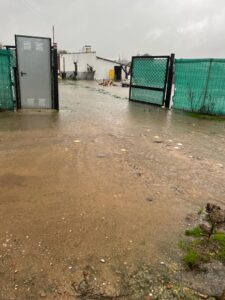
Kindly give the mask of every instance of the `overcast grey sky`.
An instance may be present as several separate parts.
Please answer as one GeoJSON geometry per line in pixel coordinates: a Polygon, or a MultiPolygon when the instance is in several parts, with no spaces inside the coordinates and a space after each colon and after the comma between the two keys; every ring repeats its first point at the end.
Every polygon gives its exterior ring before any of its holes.
{"type": "Polygon", "coordinates": [[[225,57],[225,0],[0,0],[0,41],[4,44],[14,44],[14,34],[20,34],[42,36],[51,36],[53,23],[55,25],[56,37],[59,48],[74,51],[81,49],[84,44],[91,44],[99,56],[114,58],[120,56],[128,58],[132,55],[139,53],[148,53],[158,55],[167,54],[174,52],[177,57],[225,57]]]}

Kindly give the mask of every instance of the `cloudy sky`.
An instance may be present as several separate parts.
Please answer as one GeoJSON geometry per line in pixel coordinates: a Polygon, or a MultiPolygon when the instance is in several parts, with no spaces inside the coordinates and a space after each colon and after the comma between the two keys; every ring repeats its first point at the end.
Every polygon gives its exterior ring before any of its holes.
{"type": "Polygon", "coordinates": [[[0,0],[0,42],[4,44],[14,44],[14,34],[20,34],[52,37],[52,24],[55,24],[56,38],[59,48],[74,51],[81,49],[84,44],[91,44],[99,56],[111,58],[123,57],[128,59],[131,55],[147,53],[154,55],[168,54],[174,52],[177,57],[225,57],[225,0],[0,0]]]}

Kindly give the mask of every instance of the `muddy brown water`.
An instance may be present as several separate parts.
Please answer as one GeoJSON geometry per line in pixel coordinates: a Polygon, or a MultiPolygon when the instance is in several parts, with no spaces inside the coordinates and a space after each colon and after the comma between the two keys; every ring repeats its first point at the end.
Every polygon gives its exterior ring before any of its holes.
{"type": "Polygon", "coordinates": [[[95,280],[101,284],[105,282],[110,285],[117,282],[119,271],[130,272],[144,263],[156,266],[163,263],[176,269],[181,267],[181,253],[177,244],[188,224],[187,215],[193,215],[208,202],[213,202],[221,206],[225,206],[225,121],[220,121],[194,118],[180,112],[173,112],[160,108],[128,101],[128,88],[112,87],[103,88],[94,82],[60,83],[60,111],[25,111],[0,113],[0,186],[1,190],[0,203],[0,299],[36,299],[40,296],[50,299],[74,299],[71,283],[81,278],[83,269],[88,265],[96,269],[97,273],[95,280]]]}

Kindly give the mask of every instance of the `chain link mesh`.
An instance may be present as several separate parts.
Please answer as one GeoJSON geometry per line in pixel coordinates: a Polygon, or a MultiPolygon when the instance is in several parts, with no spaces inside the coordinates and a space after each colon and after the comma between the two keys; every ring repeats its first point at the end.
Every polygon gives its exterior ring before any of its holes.
{"type": "Polygon", "coordinates": [[[133,60],[132,73],[131,84],[131,99],[137,101],[141,101],[161,105],[163,104],[164,91],[158,91],[154,90],[144,89],[137,88],[132,86],[139,86],[148,88],[148,87],[164,89],[165,84],[165,80],[167,72],[167,66],[168,58],[138,57],[134,57],[133,60]]]}
{"type": "Polygon", "coordinates": [[[225,59],[177,59],[175,62],[176,69],[175,86],[175,94],[173,100],[173,107],[175,108],[193,112],[225,115],[225,59]]]}
{"type": "Polygon", "coordinates": [[[14,102],[13,85],[14,77],[13,73],[13,69],[12,69],[15,64],[15,56],[13,52],[14,51],[2,49],[4,50],[0,50],[0,109],[5,110],[13,110],[14,108],[14,102]]]}
{"type": "Polygon", "coordinates": [[[147,87],[164,88],[166,72],[167,70],[167,59],[163,58],[154,58],[148,57],[150,58],[136,58],[133,60],[132,81],[131,80],[132,85],[137,85],[145,87],[147,87]]]}

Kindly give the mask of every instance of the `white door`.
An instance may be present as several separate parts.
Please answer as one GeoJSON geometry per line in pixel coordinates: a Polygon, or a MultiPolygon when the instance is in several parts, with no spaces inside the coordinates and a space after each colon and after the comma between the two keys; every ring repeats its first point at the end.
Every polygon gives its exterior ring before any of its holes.
{"type": "Polygon", "coordinates": [[[52,108],[51,78],[51,39],[47,38],[43,38],[26,36],[22,36],[16,35],[16,46],[17,60],[19,79],[21,108],[52,108]]]}

